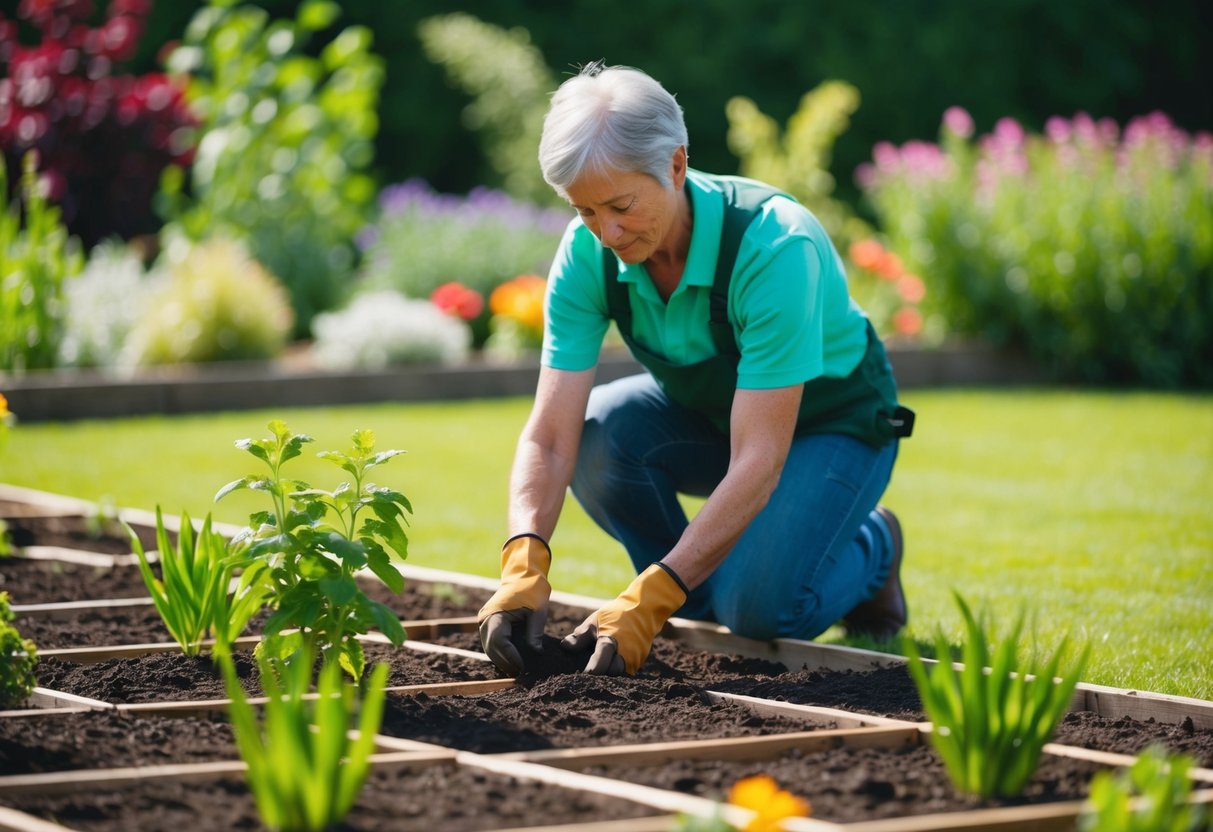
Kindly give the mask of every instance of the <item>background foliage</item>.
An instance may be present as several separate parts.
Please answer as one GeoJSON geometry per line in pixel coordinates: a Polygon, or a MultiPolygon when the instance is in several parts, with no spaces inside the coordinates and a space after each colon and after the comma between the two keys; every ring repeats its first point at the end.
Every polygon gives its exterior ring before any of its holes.
{"type": "MultiPolygon", "coordinates": [[[[856,196],[851,174],[880,139],[896,142],[935,136],[939,114],[952,104],[966,107],[984,132],[1001,116],[1011,116],[1038,130],[1049,115],[1082,110],[1123,123],[1135,115],[1162,108],[1189,130],[1213,127],[1213,97],[1207,96],[1207,66],[1200,53],[1213,27],[1213,6],[1200,0],[1158,0],[1147,5],[1129,0],[983,0],[858,0],[853,3],[709,0],[690,6],[678,0],[650,0],[639,17],[604,15],[601,4],[574,0],[556,6],[522,0],[411,0],[407,3],[343,0],[344,20],[369,26],[387,68],[376,164],[383,182],[422,176],[441,191],[463,192],[478,184],[501,184],[472,129],[452,130],[473,98],[447,81],[445,69],[431,62],[420,46],[416,25],[430,16],[461,10],[498,26],[525,28],[555,76],[564,76],[572,65],[598,59],[645,68],[676,94],[686,111],[695,167],[735,173],[737,163],[727,149],[725,104],[733,95],[747,96],[779,123],[785,123],[806,91],[831,78],[857,86],[863,99],[830,165],[844,197],[856,196]]],[[[178,37],[199,3],[195,0],[156,3],[138,59],[153,68],[158,45],[178,37]]],[[[291,16],[298,0],[261,0],[274,16],[291,16]]]]}

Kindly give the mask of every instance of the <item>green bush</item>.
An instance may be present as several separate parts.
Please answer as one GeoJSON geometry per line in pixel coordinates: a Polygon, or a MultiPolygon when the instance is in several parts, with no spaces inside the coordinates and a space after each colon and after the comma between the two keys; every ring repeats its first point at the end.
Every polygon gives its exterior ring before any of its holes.
{"type": "Polygon", "coordinates": [[[520,26],[507,30],[460,12],[424,19],[418,26],[418,34],[427,57],[445,67],[448,78],[475,99],[463,111],[463,123],[478,134],[488,160],[501,178],[504,189],[515,197],[555,205],[559,200],[544,180],[535,158],[550,94],[559,83],[544,63],[542,53],[531,43],[529,33],[520,26]]]}
{"type": "Polygon", "coordinates": [[[385,188],[380,197],[380,218],[362,237],[366,247],[363,279],[366,289],[394,289],[411,298],[427,298],[440,286],[454,280],[487,297],[495,287],[522,274],[536,273],[545,275],[572,213],[568,210],[547,209],[515,200],[501,192],[482,188],[473,189],[466,198],[435,193],[420,179],[385,188]]]}
{"type": "Polygon", "coordinates": [[[344,287],[355,266],[354,236],[367,220],[376,189],[366,172],[373,161],[379,91],[383,81],[382,61],[371,52],[371,32],[363,26],[347,26],[312,58],[309,39],[332,25],[341,11],[336,3],[314,0],[301,3],[294,21],[272,20],[261,7],[235,6],[228,0],[214,0],[195,14],[178,49],[169,57],[170,70],[188,74],[187,99],[201,122],[202,135],[188,185],[181,168],[170,168],[163,180],[162,207],[174,223],[167,233],[199,240],[216,233],[245,241],[255,258],[286,283],[295,313],[296,334],[306,334],[315,313],[335,307],[344,297],[344,287]]]}
{"type": "MultiPolygon", "coordinates": [[[[67,278],[81,271],[84,261],[77,240],[69,236],[61,222],[59,209],[48,204],[36,178],[36,155],[32,151],[23,158],[22,200],[14,200],[7,210],[0,211],[0,372],[21,372],[55,367],[62,331],[63,284],[67,278]]],[[[7,180],[4,163],[0,163],[0,194],[7,194],[7,180]]]]}
{"type": "Polygon", "coordinates": [[[10,623],[14,617],[9,605],[9,596],[7,592],[0,592],[0,709],[21,703],[32,691],[36,683],[33,672],[37,659],[36,647],[32,641],[21,637],[20,633],[10,623]]]}
{"type": "Polygon", "coordinates": [[[124,367],[197,362],[266,359],[281,353],[290,331],[292,315],[287,294],[279,282],[245,252],[241,245],[227,240],[214,239],[188,248],[180,259],[172,259],[148,296],[124,346],[120,362],[124,367]]]}
{"type": "Polygon", "coordinates": [[[1196,765],[1194,759],[1185,755],[1172,755],[1165,746],[1153,745],[1143,751],[1131,767],[1114,771],[1099,771],[1092,780],[1089,800],[1079,820],[1078,828],[1082,832],[1207,832],[1213,829],[1213,818],[1206,805],[1189,803],[1194,788],[1188,772],[1196,765]]]}
{"type": "Polygon", "coordinates": [[[1130,122],[1122,133],[1114,123],[1078,115],[1072,120],[1050,119],[1044,136],[1029,135],[1012,119],[1001,120],[991,134],[972,142],[972,121],[964,111],[954,107],[946,113],[941,145],[913,141],[899,148],[886,143],[874,148],[874,161],[859,173],[892,248],[928,283],[927,306],[942,315],[952,332],[982,336],[997,344],[1023,348],[1057,378],[1084,382],[1143,384],[1162,387],[1213,386],[1213,214],[1213,136],[1184,134],[1159,112],[1130,122]]]}

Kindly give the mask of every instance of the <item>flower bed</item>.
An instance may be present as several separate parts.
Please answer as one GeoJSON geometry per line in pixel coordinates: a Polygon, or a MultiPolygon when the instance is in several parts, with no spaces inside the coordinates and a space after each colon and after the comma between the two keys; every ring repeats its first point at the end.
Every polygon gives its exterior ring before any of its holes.
{"type": "MultiPolygon", "coordinates": [[[[980,801],[957,795],[919,725],[925,713],[900,657],[791,641],[752,643],[714,627],[676,621],[656,640],[651,658],[635,677],[596,677],[580,673],[587,656],[566,654],[555,642],[592,608],[569,596],[554,602],[544,649],[518,680],[504,679],[481,655],[472,617],[489,593],[485,582],[406,568],[406,593],[381,599],[404,619],[443,619],[443,625],[417,621],[404,647],[394,647],[373,634],[362,639],[368,664],[386,660],[392,669],[379,747],[415,754],[420,742],[449,756],[378,764],[344,829],[496,829],[631,818],[634,829],[669,829],[672,820],[646,820],[677,810],[701,811],[739,779],[761,771],[812,803],[818,826],[949,812],[964,829],[978,827],[987,814],[1040,802],[1052,813],[1072,818],[1096,770],[1123,763],[1154,741],[1213,766],[1213,703],[1085,687],[1061,724],[1024,798],[980,801]]],[[[117,609],[36,611],[19,619],[60,647],[43,649],[38,671],[42,704],[72,694],[96,701],[93,710],[67,714],[39,708],[0,717],[0,829],[6,806],[81,829],[257,828],[256,812],[240,776],[222,702],[226,693],[208,655],[188,657],[166,646],[151,652],[131,645],[168,639],[148,605],[117,609]],[[139,774],[87,786],[72,778],[105,778],[109,769],[137,765],[139,774]],[[84,641],[112,642],[86,651],[84,641]],[[179,769],[155,768],[165,762],[188,765],[179,769]]],[[[119,592],[108,579],[137,577],[129,566],[89,567],[89,586],[119,592]]],[[[236,653],[237,674],[249,695],[260,694],[248,653],[236,653]]],[[[29,563],[0,567],[19,593],[29,563]]],[[[50,592],[76,579],[52,568],[50,592]]],[[[1001,820],[1016,828],[1015,814],[1001,820]]]]}

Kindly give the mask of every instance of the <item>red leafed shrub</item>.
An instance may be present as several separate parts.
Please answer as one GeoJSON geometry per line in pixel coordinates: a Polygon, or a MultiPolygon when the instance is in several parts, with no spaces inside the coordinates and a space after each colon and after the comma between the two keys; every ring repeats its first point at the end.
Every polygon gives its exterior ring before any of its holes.
{"type": "Polygon", "coordinates": [[[64,223],[88,246],[113,235],[126,239],[160,228],[151,206],[162,170],[170,163],[187,165],[192,160],[195,123],[183,101],[181,89],[168,77],[154,72],[140,76],[114,74],[115,66],[132,57],[151,7],[151,0],[111,0],[103,20],[93,26],[94,4],[89,0],[21,0],[14,21],[0,14],[0,144],[13,181],[23,153],[32,148],[38,150],[39,172],[51,200],[61,206],[64,223]],[[21,43],[19,20],[42,37],[37,45],[21,43]]]}

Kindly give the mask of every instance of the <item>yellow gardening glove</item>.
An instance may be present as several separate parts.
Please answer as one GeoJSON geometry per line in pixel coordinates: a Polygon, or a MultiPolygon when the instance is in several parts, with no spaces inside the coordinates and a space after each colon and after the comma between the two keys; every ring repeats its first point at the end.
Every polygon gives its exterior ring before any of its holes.
{"type": "Polygon", "coordinates": [[[536,652],[542,651],[542,639],[547,616],[551,588],[546,576],[553,558],[547,542],[535,534],[522,534],[510,538],[503,546],[501,556],[501,586],[478,612],[479,631],[484,649],[497,668],[512,676],[519,676],[526,670],[521,655],[511,640],[515,625],[524,625],[527,645],[536,652]]]}
{"type": "Polygon", "coordinates": [[[686,601],[687,591],[681,579],[668,567],[656,562],[643,572],[617,598],[592,614],[560,643],[567,650],[584,650],[593,645],[594,651],[584,671],[589,673],[614,675],[635,674],[650,652],[653,640],[667,619],[686,601]]]}

